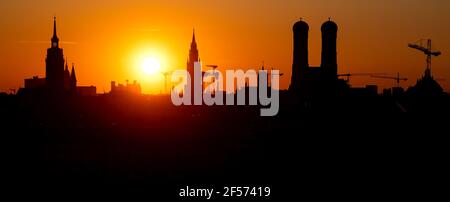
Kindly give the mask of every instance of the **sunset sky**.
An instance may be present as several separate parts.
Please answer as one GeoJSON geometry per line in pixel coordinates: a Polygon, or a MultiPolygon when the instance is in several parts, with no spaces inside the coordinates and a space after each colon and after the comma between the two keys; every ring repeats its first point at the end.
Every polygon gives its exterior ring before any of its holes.
{"type": "MultiPolygon", "coordinates": [[[[140,66],[144,58],[152,57],[160,61],[162,71],[178,69],[185,69],[193,28],[195,28],[200,57],[204,64],[214,64],[219,66],[219,70],[242,68],[259,68],[264,60],[265,67],[278,69],[285,74],[281,79],[281,88],[288,88],[290,82],[292,61],[292,25],[301,17],[310,24],[309,51],[310,66],[320,66],[321,41],[320,25],[330,17],[338,24],[338,73],[385,73],[394,74],[398,72],[410,80],[402,84],[403,88],[413,85],[425,69],[425,56],[418,51],[408,48],[407,44],[423,38],[431,38],[435,49],[442,51],[443,55],[433,59],[433,74],[439,81],[446,91],[450,91],[450,1],[444,0],[282,0],[207,0],[126,0],[39,0],[12,0],[0,2],[0,93],[23,86],[23,79],[36,75],[45,76],[45,63],[46,49],[50,47],[50,39],[52,35],[53,16],[57,17],[58,36],[61,41],[60,45],[70,64],[75,63],[79,85],[96,85],[98,93],[109,92],[111,80],[123,83],[136,80],[141,83],[145,93],[158,93],[163,90],[164,80],[162,74],[146,74],[140,66]]],[[[396,85],[393,80],[383,80],[364,77],[351,78],[352,86],[363,86],[367,84],[377,84],[383,87],[391,87],[396,85]]]]}

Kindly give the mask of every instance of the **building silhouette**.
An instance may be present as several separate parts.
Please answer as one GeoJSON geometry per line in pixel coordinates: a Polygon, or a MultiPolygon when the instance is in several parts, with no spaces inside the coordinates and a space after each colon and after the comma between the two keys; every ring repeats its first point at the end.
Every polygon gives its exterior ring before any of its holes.
{"type": "Polygon", "coordinates": [[[294,24],[293,29],[293,42],[294,42],[291,84],[289,90],[306,97],[313,96],[322,96],[335,95],[348,89],[348,86],[344,80],[338,79],[337,70],[337,46],[336,44],[338,27],[336,23],[330,20],[324,23],[321,28],[322,34],[322,42],[321,67],[313,67],[309,66],[308,57],[308,40],[309,26],[305,21],[301,20],[294,24]]]}
{"type": "Polygon", "coordinates": [[[131,85],[127,80],[125,85],[118,83],[115,82],[117,81],[111,81],[111,88],[110,95],[115,96],[122,96],[137,95],[141,95],[141,85],[136,81],[134,81],[131,85]]]}
{"type": "Polygon", "coordinates": [[[194,66],[195,62],[200,62],[199,54],[195,37],[195,33],[193,30],[193,34],[191,43],[189,52],[189,56],[187,62],[187,70],[191,76],[192,78],[194,75],[194,66]]]}
{"type": "Polygon", "coordinates": [[[40,89],[44,88],[46,83],[46,79],[44,78],[40,78],[37,76],[33,76],[32,78],[26,79],[25,78],[24,83],[25,89],[40,89]]]}
{"type": "Polygon", "coordinates": [[[96,87],[94,86],[79,86],[75,89],[77,89],[77,96],[96,96],[97,94],[96,87]]]}
{"type": "Polygon", "coordinates": [[[407,95],[418,96],[440,96],[444,93],[443,89],[440,85],[434,78],[431,73],[431,69],[427,68],[423,76],[417,80],[417,83],[406,91],[407,95]]]}
{"type": "Polygon", "coordinates": [[[321,28],[322,36],[322,43],[321,66],[321,71],[326,80],[333,80],[337,79],[337,37],[338,26],[333,21],[329,20],[323,24],[321,28]]]}
{"type": "MultiPolygon", "coordinates": [[[[189,54],[187,61],[187,71],[189,74],[191,79],[190,83],[191,93],[191,101],[193,104],[194,100],[194,93],[195,75],[194,77],[195,71],[195,63],[197,62],[201,62],[199,55],[198,47],[197,46],[195,34],[195,30],[193,30],[192,40],[190,45],[189,54]]],[[[206,72],[202,71],[202,67],[200,67],[200,75],[201,77],[199,81],[196,81],[199,83],[202,90],[201,94],[205,88],[206,87],[202,81],[204,79],[202,79],[206,72]]]]}
{"type": "MultiPolygon", "coordinates": [[[[189,55],[187,61],[187,72],[189,73],[191,80],[190,84],[191,90],[192,99],[193,98],[194,90],[193,92],[194,86],[194,82],[195,84],[194,77],[194,70],[195,64],[196,62],[200,62],[199,52],[197,46],[195,35],[195,31],[193,30],[192,40],[190,46],[189,55]]],[[[202,75],[203,77],[203,72],[202,75]]]]}
{"type": "Polygon", "coordinates": [[[70,73],[68,67],[67,62],[64,58],[63,49],[59,47],[59,39],[57,35],[56,18],[55,16],[54,21],[53,32],[53,36],[51,39],[51,47],[47,49],[46,66],[46,88],[53,93],[76,93],[76,79],[74,66],[72,64],[72,73],[70,73]]]}
{"type": "Polygon", "coordinates": [[[63,50],[59,46],[59,38],[57,37],[56,22],[56,16],[54,19],[53,36],[51,39],[51,47],[47,49],[46,64],[46,86],[49,90],[62,92],[64,88],[64,62],[63,50]]]}
{"type": "Polygon", "coordinates": [[[71,70],[69,70],[68,61],[67,59],[64,59],[63,50],[59,45],[59,39],[57,35],[56,17],[54,17],[53,31],[53,35],[51,39],[51,47],[47,49],[47,53],[45,61],[46,63],[46,74],[45,78],[40,78],[36,76],[24,80],[25,85],[24,88],[20,88],[18,94],[44,94],[53,96],[64,95],[70,95],[91,96],[96,95],[96,86],[77,86],[77,79],[74,62],[72,65],[71,70]]]}

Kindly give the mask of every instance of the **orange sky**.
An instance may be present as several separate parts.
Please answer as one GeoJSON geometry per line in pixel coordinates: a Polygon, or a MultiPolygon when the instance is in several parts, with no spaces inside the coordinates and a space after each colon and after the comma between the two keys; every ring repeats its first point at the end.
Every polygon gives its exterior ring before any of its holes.
{"type": "MultiPolygon", "coordinates": [[[[425,56],[419,52],[408,48],[407,44],[423,38],[433,38],[434,47],[443,52],[442,56],[433,59],[433,73],[446,91],[450,91],[450,37],[450,1],[436,0],[376,0],[287,0],[281,1],[261,0],[193,1],[171,0],[130,0],[126,1],[112,0],[68,0],[64,1],[48,0],[34,1],[17,0],[0,2],[0,92],[23,86],[23,79],[34,75],[45,76],[45,50],[50,46],[50,39],[52,35],[52,16],[57,15],[58,33],[64,53],[70,63],[75,63],[79,85],[97,85],[97,92],[109,91],[109,82],[113,80],[123,83],[127,80],[138,80],[146,93],[158,93],[163,90],[163,77],[159,75],[150,76],[142,74],[135,61],[140,55],[152,54],[162,60],[162,69],[174,69],[185,68],[193,27],[195,29],[201,59],[206,64],[219,64],[219,71],[228,68],[259,68],[263,60],[267,67],[273,67],[286,74],[281,79],[281,88],[287,88],[290,82],[292,58],[292,24],[302,16],[310,25],[310,66],[320,66],[320,25],[331,16],[339,25],[338,40],[338,72],[343,73],[400,73],[409,78],[408,82],[402,84],[403,88],[412,85],[423,72],[425,65],[425,56]]],[[[366,84],[377,84],[383,87],[389,87],[395,85],[394,81],[355,77],[351,80],[353,86],[362,86],[366,84]]]]}

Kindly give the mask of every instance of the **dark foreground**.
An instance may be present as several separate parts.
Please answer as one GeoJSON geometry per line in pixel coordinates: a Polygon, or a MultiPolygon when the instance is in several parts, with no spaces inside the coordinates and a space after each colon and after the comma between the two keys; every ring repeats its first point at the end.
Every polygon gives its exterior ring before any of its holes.
{"type": "MultiPolygon", "coordinates": [[[[187,187],[223,189],[224,186],[267,186],[271,188],[271,197],[249,197],[225,198],[217,195],[213,199],[239,200],[243,199],[276,200],[291,198],[297,201],[308,200],[339,199],[361,201],[376,199],[380,200],[425,199],[440,197],[446,188],[443,184],[447,181],[448,140],[450,103],[448,98],[432,99],[397,100],[390,98],[366,98],[336,101],[322,100],[306,104],[282,96],[282,102],[279,115],[275,117],[259,117],[259,107],[174,107],[167,97],[118,98],[105,96],[86,98],[68,98],[53,100],[38,98],[34,99],[4,96],[0,99],[1,126],[2,167],[2,191],[17,198],[28,197],[64,199],[93,197],[91,193],[100,199],[122,197],[129,200],[140,196],[146,199],[187,199],[178,196],[180,189],[187,187]],[[405,109],[412,112],[400,113],[405,109]]],[[[203,198],[186,198],[194,201],[203,198]]]]}

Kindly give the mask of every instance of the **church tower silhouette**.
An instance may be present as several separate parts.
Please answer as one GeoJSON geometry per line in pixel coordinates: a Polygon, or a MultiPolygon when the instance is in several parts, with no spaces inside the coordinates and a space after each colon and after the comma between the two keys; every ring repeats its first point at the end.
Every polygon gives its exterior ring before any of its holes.
{"type": "Polygon", "coordinates": [[[338,25],[330,19],[321,25],[322,39],[321,67],[311,67],[308,63],[308,43],[309,25],[301,19],[293,25],[293,58],[291,84],[290,85],[289,90],[296,93],[301,96],[305,97],[326,96],[333,96],[341,93],[348,89],[348,85],[344,81],[339,79],[337,74],[338,70],[337,59],[337,37],[338,25]]]}
{"type": "Polygon", "coordinates": [[[59,39],[57,35],[56,21],[56,17],[54,17],[53,35],[51,39],[51,47],[47,49],[46,66],[46,86],[49,93],[56,94],[67,93],[76,94],[76,86],[77,84],[75,72],[74,65],[72,65],[72,72],[69,71],[68,65],[68,61],[64,60],[63,49],[59,47],[59,39]]]}
{"type": "Polygon", "coordinates": [[[189,73],[192,78],[194,74],[194,66],[195,62],[199,62],[200,61],[199,56],[199,54],[195,37],[195,31],[193,31],[193,34],[190,48],[189,53],[189,57],[187,63],[187,70],[189,73]]]}
{"type": "Polygon", "coordinates": [[[46,87],[54,93],[62,93],[64,90],[64,67],[65,59],[64,61],[63,50],[59,46],[59,39],[57,36],[56,21],[56,17],[54,17],[53,37],[51,39],[51,47],[47,49],[46,66],[46,87]]]}
{"type": "MultiPolygon", "coordinates": [[[[193,30],[192,40],[191,43],[189,52],[189,56],[187,62],[187,72],[189,73],[191,80],[190,85],[192,90],[194,87],[194,72],[195,62],[200,62],[199,52],[197,46],[195,35],[195,30],[193,30]]],[[[193,100],[193,91],[191,91],[191,97],[193,100]]]]}

